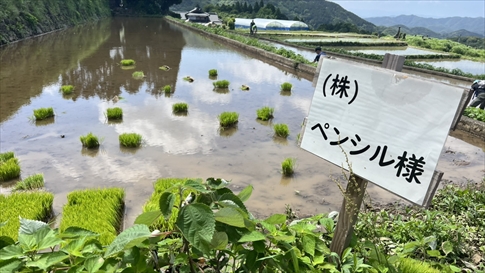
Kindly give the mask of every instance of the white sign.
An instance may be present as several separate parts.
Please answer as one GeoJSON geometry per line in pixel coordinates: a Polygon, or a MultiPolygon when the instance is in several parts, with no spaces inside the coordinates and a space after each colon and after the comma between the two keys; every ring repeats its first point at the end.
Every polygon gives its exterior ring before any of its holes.
{"type": "Polygon", "coordinates": [[[345,159],[345,153],[355,174],[412,202],[422,205],[463,92],[461,88],[410,76],[403,73],[355,63],[324,59],[313,98],[301,144],[302,148],[341,167],[348,169],[345,159]]]}

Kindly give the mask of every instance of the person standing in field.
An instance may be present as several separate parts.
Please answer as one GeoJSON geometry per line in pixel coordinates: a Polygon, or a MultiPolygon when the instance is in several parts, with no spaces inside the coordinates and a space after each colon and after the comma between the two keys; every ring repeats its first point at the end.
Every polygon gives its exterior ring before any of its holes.
{"type": "Polygon", "coordinates": [[[474,92],[473,96],[474,96],[475,99],[471,102],[470,107],[475,107],[479,106],[480,109],[484,110],[485,108],[485,80],[475,80],[472,85],[471,88],[474,92]]]}
{"type": "Polygon", "coordinates": [[[325,52],[322,51],[321,47],[317,47],[316,49],[315,47],[315,52],[317,55],[314,60],[313,62],[316,63],[314,62],[318,62],[321,56],[326,56],[325,52]]]}

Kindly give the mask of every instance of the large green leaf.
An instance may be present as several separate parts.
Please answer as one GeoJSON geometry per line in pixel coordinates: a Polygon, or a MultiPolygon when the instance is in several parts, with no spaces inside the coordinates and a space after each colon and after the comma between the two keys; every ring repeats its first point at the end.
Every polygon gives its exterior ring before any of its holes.
{"type": "Polygon", "coordinates": [[[243,202],[237,196],[232,193],[225,193],[219,197],[218,200],[221,203],[223,203],[227,205],[231,205],[236,206],[241,209],[247,214],[247,209],[243,202]]]}
{"type": "Polygon", "coordinates": [[[61,262],[66,259],[70,256],[62,252],[49,252],[51,253],[47,253],[41,254],[40,258],[34,261],[30,261],[26,263],[27,268],[28,267],[36,267],[41,269],[45,271],[50,267],[56,264],[61,262]]]}
{"type": "Polygon", "coordinates": [[[76,227],[72,226],[74,227],[69,227],[59,235],[60,238],[65,239],[72,239],[84,237],[97,237],[100,235],[96,233],[86,229],[80,227],[76,227]]]}
{"type": "Polygon", "coordinates": [[[226,181],[226,180],[218,178],[219,179],[209,178],[206,181],[210,188],[211,187],[213,189],[220,189],[225,187],[230,183],[226,181]]]}
{"type": "Polygon", "coordinates": [[[250,197],[252,193],[253,189],[253,187],[254,186],[250,185],[245,188],[237,195],[242,202],[243,202],[247,201],[250,197]]]}
{"type": "Polygon", "coordinates": [[[141,214],[135,219],[134,224],[141,224],[145,225],[150,226],[162,215],[162,212],[160,211],[149,211],[141,214]]]}
{"type": "Polygon", "coordinates": [[[216,221],[224,223],[231,226],[240,227],[245,227],[244,216],[240,211],[232,207],[225,207],[216,212],[214,215],[216,221]]]}
{"type": "MultiPolygon", "coordinates": [[[[18,259],[7,259],[9,260],[0,261],[0,272],[5,273],[14,273],[19,272],[19,268],[21,267],[22,263],[22,261],[18,259]]],[[[3,258],[1,255],[0,258],[3,258]]]]}
{"type": "Polygon", "coordinates": [[[8,260],[13,258],[17,258],[23,256],[23,252],[22,248],[18,245],[10,245],[0,249],[0,260],[8,260]]]}
{"type": "Polygon", "coordinates": [[[19,234],[33,234],[38,230],[44,228],[49,227],[49,225],[43,222],[34,220],[25,219],[20,217],[20,225],[19,234]]]}
{"type": "Polygon", "coordinates": [[[149,230],[148,226],[144,225],[135,224],[118,235],[112,243],[108,247],[104,256],[106,258],[118,253],[126,248],[133,246],[149,238],[151,234],[150,230],[149,230]]]}
{"type": "Polygon", "coordinates": [[[96,273],[102,266],[104,262],[104,260],[102,257],[98,256],[93,256],[86,259],[86,261],[84,263],[85,269],[90,273],[96,273]]]}
{"type": "Polygon", "coordinates": [[[78,257],[84,257],[83,252],[84,245],[86,241],[87,237],[83,237],[75,240],[70,240],[66,245],[62,247],[62,250],[66,252],[71,256],[78,257]]]}
{"type": "Polygon", "coordinates": [[[302,240],[303,250],[307,253],[313,257],[315,253],[316,241],[315,237],[311,235],[304,235],[302,240]]]}
{"type": "Polygon", "coordinates": [[[193,180],[188,180],[184,183],[184,187],[188,189],[198,191],[196,192],[206,193],[211,191],[209,190],[207,190],[205,186],[199,181],[193,180]]]}
{"type": "Polygon", "coordinates": [[[448,241],[446,241],[442,243],[442,249],[445,254],[446,257],[449,253],[453,252],[453,245],[448,241]]]}
{"type": "Polygon", "coordinates": [[[161,196],[159,200],[159,205],[160,211],[166,219],[170,217],[171,215],[174,204],[176,197],[173,193],[165,191],[161,196]]]}
{"type": "Polygon", "coordinates": [[[213,212],[207,205],[195,203],[184,206],[180,211],[176,223],[176,225],[182,233],[186,240],[190,242],[193,246],[204,253],[208,253],[210,250],[210,245],[215,229],[215,221],[213,212]]]}
{"type": "Polygon", "coordinates": [[[223,250],[227,248],[228,241],[228,237],[226,233],[224,232],[215,232],[211,241],[211,247],[212,249],[223,250]]]}
{"type": "Polygon", "coordinates": [[[263,234],[258,231],[253,231],[249,233],[244,235],[240,238],[238,242],[252,242],[264,240],[267,238],[263,234]]]}
{"type": "Polygon", "coordinates": [[[269,224],[275,225],[277,224],[281,224],[285,223],[286,219],[286,215],[282,214],[273,214],[265,220],[263,221],[269,224]]]}
{"type": "Polygon", "coordinates": [[[15,241],[11,238],[7,236],[0,236],[0,249],[1,249],[9,245],[11,245],[15,243],[15,241]]]}

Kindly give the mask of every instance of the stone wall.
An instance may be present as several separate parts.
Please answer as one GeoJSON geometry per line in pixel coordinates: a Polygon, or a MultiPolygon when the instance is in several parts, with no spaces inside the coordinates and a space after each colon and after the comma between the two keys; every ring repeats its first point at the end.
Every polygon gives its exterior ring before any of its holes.
{"type": "Polygon", "coordinates": [[[485,122],[478,121],[467,117],[466,116],[462,116],[459,123],[458,124],[456,129],[467,132],[468,133],[472,135],[485,141],[485,122]]]}

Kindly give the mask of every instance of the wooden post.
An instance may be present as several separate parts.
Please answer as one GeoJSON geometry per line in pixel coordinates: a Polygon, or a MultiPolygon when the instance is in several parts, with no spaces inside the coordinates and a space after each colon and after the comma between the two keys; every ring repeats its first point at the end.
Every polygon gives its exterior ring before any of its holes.
{"type": "Polygon", "coordinates": [[[346,191],[344,194],[344,199],[338,217],[338,221],[331,244],[330,249],[331,251],[336,253],[341,256],[346,247],[349,245],[356,221],[357,221],[358,216],[368,181],[362,178],[352,174],[347,185],[346,191]]]}

